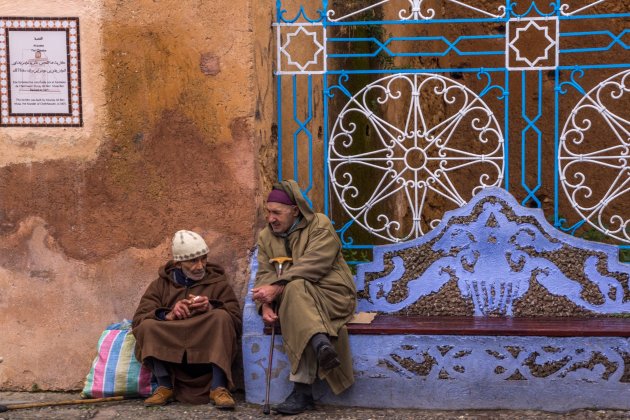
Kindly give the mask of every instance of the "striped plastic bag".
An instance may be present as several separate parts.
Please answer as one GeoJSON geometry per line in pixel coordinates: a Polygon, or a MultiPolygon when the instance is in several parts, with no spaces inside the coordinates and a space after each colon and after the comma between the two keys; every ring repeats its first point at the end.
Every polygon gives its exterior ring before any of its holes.
{"type": "Polygon", "coordinates": [[[127,319],[122,322],[110,325],[101,335],[97,349],[98,353],[85,380],[85,385],[81,394],[81,398],[98,398],[115,396],[136,397],[145,397],[151,395],[155,388],[155,384],[152,384],[152,375],[150,370],[137,361],[134,354],[135,340],[131,330],[131,324],[127,319]]]}

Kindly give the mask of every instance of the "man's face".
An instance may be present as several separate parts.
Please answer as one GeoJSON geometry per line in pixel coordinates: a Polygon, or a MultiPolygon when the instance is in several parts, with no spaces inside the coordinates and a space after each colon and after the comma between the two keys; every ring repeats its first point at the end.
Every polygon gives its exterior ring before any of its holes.
{"type": "Polygon", "coordinates": [[[205,269],[207,260],[207,254],[199,257],[189,260],[179,262],[180,266],[187,277],[193,280],[200,280],[204,277],[205,273],[205,269]]]}
{"type": "Polygon", "coordinates": [[[267,216],[267,221],[270,225],[274,233],[285,233],[293,225],[299,214],[299,210],[297,206],[273,202],[269,202],[266,204],[267,216]]]}

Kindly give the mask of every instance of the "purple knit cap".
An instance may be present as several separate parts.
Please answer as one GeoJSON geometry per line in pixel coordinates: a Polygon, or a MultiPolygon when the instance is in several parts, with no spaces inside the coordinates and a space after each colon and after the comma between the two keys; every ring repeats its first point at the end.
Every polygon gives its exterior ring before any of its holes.
{"type": "Polygon", "coordinates": [[[270,193],[267,199],[267,202],[275,202],[284,204],[289,205],[296,205],[296,203],[292,201],[290,197],[285,191],[277,189],[273,189],[270,193]]]}

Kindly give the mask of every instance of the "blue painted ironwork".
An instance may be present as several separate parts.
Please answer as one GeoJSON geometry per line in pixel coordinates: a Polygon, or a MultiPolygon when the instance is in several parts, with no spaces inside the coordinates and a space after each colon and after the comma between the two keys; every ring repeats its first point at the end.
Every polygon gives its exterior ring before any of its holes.
{"type": "MultiPolygon", "coordinates": [[[[374,177],[374,190],[356,188],[356,174],[349,185],[336,176],[330,162],[346,159],[356,167],[377,169],[376,150],[355,151],[355,143],[340,155],[334,151],[341,140],[334,135],[354,136],[353,130],[342,133],[336,127],[342,117],[337,113],[344,99],[349,105],[359,100],[357,93],[378,79],[384,84],[398,76],[411,80],[439,74],[445,86],[459,86],[452,77],[463,74],[465,89],[470,89],[500,123],[498,137],[503,164],[498,173],[490,175],[482,168],[478,186],[501,185],[518,196],[521,203],[544,208],[550,200],[549,216],[557,228],[578,236],[591,229],[626,248],[630,241],[630,207],[618,204],[630,196],[628,160],[630,147],[626,136],[629,110],[614,108],[619,103],[600,102],[602,121],[588,120],[594,126],[615,125],[618,142],[599,154],[577,151],[574,136],[588,136],[592,132],[569,121],[614,85],[621,96],[630,94],[625,75],[630,66],[630,30],[626,27],[630,13],[609,13],[605,7],[614,0],[583,2],[525,0],[485,2],[483,7],[469,0],[442,0],[454,15],[442,16],[424,0],[373,0],[354,10],[337,11],[332,1],[305,2],[292,8],[276,0],[276,28],[279,47],[276,74],[278,81],[279,178],[291,176],[282,154],[287,152],[281,137],[293,136],[293,177],[303,172],[299,168],[308,168],[308,178],[299,182],[305,193],[334,221],[346,249],[366,249],[378,242],[396,242],[410,238],[401,232],[403,225],[427,220],[410,237],[421,237],[439,223],[439,217],[425,215],[426,200],[432,192],[458,205],[471,199],[471,191],[458,191],[459,186],[448,177],[456,172],[455,156],[445,156],[443,172],[413,167],[415,178],[404,178],[410,169],[392,171],[385,165],[409,165],[409,150],[428,149],[432,126],[417,129],[415,135],[400,129],[399,154],[385,141],[381,150],[391,154],[382,170],[405,185],[380,195],[377,184],[390,185],[384,178],[374,177]],[[361,210],[353,211],[345,196],[351,187],[361,194],[378,199],[359,204],[364,206],[385,205],[387,199],[399,204],[419,198],[421,202],[409,204],[408,219],[397,219],[383,211],[382,227],[360,218],[361,210]],[[589,191],[571,177],[589,177],[579,162],[581,158],[596,173],[600,167],[619,172],[611,186],[598,186],[607,190],[598,207],[583,201],[589,191]],[[298,51],[304,54],[305,48],[291,49],[291,41],[300,38],[303,46],[312,43],[314,57],[299,59],[298,51]],[[313,156],[315,124],[321,124],[322,156],[313,156]],[[521,38],[536,35],[539,51],[524,50],[521,38]],[[283,94],[282,80],[291,75],[294,85],[293,96],[283,94]],[[293,127],[286,127],[288,122],[281,109],[290,103],[294,110],[293,127]],[[419,59],[449,59],[445,66],[419,65],[419,59]],[[461,35],[448,35],[439,29],[458,26],[468,29],[461,35]],[[295,78],[308,78],[308,92],[295,90],[295,78]],[[510,129],[513,137],[520,130],[521,148],[509,148],[510,129]],[[297,117],[302,95],[308,95],[304,116],[297,117]],[[414,65],[393,67],[394,60],[406,60],[414,65]],[[545,77],[553,78],[553,90],[546,91],[545,77]],[[444,183],[443,191],[431,184],[430,178],[444,183]],[[297,154],[303,141],[309,153],[297,154]],[[321,85],[321,101],[313,97],[321,85]],[[323,191],[322,196],[313,196],[313,191],[323,191]],[[506,29],[488,32],[499,25],[506,29]],[[374,65],[374,60],[382,60],[386,64],[374,65]],[[519,76],[522,83],[509,82],[519,76]],[[310,109],[313,102],[322,109],[310,109]],[[547,175],[553,166],[553,180],[547,175]],[[377,14],[386,7],[389,13],[377,14]]],[[[386,116],[370,106],[362,108],[364,124],[385,137],[397,138],[386,116]]],[[[474,156],[474,161],[484,162],[485,153],[474,156]]],[[[392,92],[384,94],[384,100],[393,101],[392,92]]]]}
{"type": "Polygon", "coordinates": [[[485,51],[462,51],[457,46],[460,41],[471,40],[504,39],[504,35],[477,35],[473,36],[460,36],[455,41],[451,42],[446,38],[442,36],[424,37],[393,37],[384,42],[384,43],[373,37],[367,38],[328,38],[328,42],[333,42],[372,43],[377,45],[378,49],[369,53],[362,53],[328,54],[328,58],[348,58],[375,57],[384,52],[391,57],[441,57],[445,56],[451,52],[454,52],[461,56],[496,55],[501,55],[505,52],[501,49],[485,51]],[[409,53],[397,53],[392,51],[388,47],[391,43],[401,41],[410,42],[421,46],[423,41],[441,41],[448,47],[441,52],[420,51],[409,53]]]}
{"type": "MultiPolygon", "coordinates": [[[[532,199],[539,208],[542,202],[536,197],[536,192],[540,189],[542,182],[542,134],[536,124],[542,115],[542,95],[538,95],[536,114],[532,119],[528,116],[526,100],[527,90],[526,86],[527,72],[522,72],[521,76],[522,80],[521,102],[522,116],[527,125],[521,132],[521,161],[522,168],[531,168],[535,169],[537,183],[533,188],[527,185],[526,175],[526,171],[521,171],[521,185],[528,195],[521,202],[524,206],[532,199]],[[527,136],[529,131],[534,131],[536,136],[536,161],[535,165],[531,164],[528,165],[526,160],[527,152],[527,136]]],[[[542,76],[541,71],[537,71],[537,80],[538,92],[542,92],[542,76]]]]}
{"type": "MultiPolygon", "coordinates": [[[[312,103],[312,76],[307,76],[308,86],[306,98],[307,98],[307,114],[304,120],[299,119],[297,101],[294,101],[293,108],[293,118],[298,127],[298,129],[294,132],[293,137],[294,165],[293,163],[293,179],[298,182],[300,181],[299,170],[300,166],[298,160],[298,142],[299,136],[302,132],[307,136],[308,158],[308,186],[303,190],[304,196],[312,206],[312,203],[307,195],[313,186],[312,164],[313,158],[312,152],[313,144],[313,139],[311,131],[307,127],[313,116],[312,103]]],[[[293,82],[293,97],[298,99],[297,90],[297,75],[292,76],[293,82]]]]}

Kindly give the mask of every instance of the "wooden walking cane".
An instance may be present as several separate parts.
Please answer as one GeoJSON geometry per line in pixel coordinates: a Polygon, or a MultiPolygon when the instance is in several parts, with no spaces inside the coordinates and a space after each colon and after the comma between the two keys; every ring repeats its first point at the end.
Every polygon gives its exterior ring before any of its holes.
{"type": "Polygon", "coordinates": [[[123,396],[118,396],[114,397],[108,397],[92,399],[84,399],[66,400],[50,402],[26,403],[4,405],[0,405],[0,413],[5,412],[11,410],[36,408],[52,406],[68,405],[85,404],[89,404],[124,400],[126,398],[123,396]]]}
{"type": "MultiPolygon", "coordinates": [[[[275,321],[271,326],[271,343],[269,352],[267,373],[266,382],[265,402],[263,408],[263,413],[266,415],[270,414],[269,396],[270,394],[270,386],[272,367],[273,351],[275,343],[275,321]]],[[[293,261],[291,257],[277,257],[270,259],[270,263],[275,265],[276,269],[277,276],[281,276],[283,268],[283,264],[293,261]]],[[[275,312],[275,304],[273,304],[271,309],[275,312]]]]}

